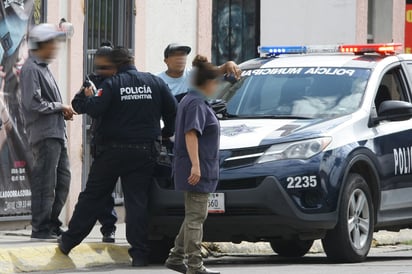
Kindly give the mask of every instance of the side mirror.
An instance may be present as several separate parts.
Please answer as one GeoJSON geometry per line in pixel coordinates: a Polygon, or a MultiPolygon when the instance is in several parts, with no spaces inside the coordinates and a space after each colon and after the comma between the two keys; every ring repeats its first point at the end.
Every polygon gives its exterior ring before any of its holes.
{"type": "Polygon", "coordinates": [[[378,111],[378,117],[374,118],[374,124],[378,124],[381,121],[403,121],[408,120],[412,118],[412,104],[408,102],[392,100],[390,101],[385,101],[380,104],[378,111]]]}
{"type": "Polygon", "coordinates": [[[214,111],[216,115],[219,119],[223,119],[227,114],[227,105],[225,101],[221,99],[213,99],[208,101],[214,111]]]}

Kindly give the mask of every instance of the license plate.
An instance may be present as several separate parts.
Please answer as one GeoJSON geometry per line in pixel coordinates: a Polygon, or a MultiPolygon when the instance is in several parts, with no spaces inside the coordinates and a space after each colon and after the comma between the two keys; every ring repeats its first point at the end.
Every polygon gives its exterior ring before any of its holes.
{"type": "Polygon", "coordinates": [[[225,213],[225,194],[223,193],[212,193],[209,195],[208,202],[208,212],[211,213],[225,213]]]}

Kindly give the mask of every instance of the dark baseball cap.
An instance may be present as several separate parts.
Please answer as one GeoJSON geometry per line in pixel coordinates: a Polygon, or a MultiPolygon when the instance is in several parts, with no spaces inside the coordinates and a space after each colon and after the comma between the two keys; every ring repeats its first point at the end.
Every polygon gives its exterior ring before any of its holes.
{"type": "Polygon", "coordinates": [[[168,58],[170,54],[177,51],[181,51],[186,52],[187,56],[191,51],[191,47],[184,45],[176,43],[172,43],[167,46],[164,51],[164,58],[168,58]]]}

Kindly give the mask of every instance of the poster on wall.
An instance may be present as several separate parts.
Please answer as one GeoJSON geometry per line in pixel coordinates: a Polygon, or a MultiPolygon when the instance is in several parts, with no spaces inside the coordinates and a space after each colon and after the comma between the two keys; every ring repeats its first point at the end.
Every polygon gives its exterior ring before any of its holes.
{"type": "Polygon", "coordinates": [[[405,52],[408,53],[412,53],[412,0],[407,0],[406,5],[406,11],[405,34],[405,52]]]}
{"type": "Polygon", "coordinates": [[[257,47],[260,41],[260,1],[256,0],[252,1],[248,0],[213,0],[213,16],[212,27],[213,31],[212,40],[212,61],[216,64],[222,64],[230,60],[240,63],[257,56],[257,47]]]}
{"type": "Polygon", "coordinates": [[[40,1],[27,0],[0,0],[0,119],[0,222],[3,217],[26,215],[30,215],[31,201],[30,181],[29,183],[31,165],[32,165],[31,155],[24,127],[21,102],[21,91],[19,85],[19,76],[21,68],[28,55],[27,39],[26,38],[31,25],[40,20],[41,5],[40,1]]]}

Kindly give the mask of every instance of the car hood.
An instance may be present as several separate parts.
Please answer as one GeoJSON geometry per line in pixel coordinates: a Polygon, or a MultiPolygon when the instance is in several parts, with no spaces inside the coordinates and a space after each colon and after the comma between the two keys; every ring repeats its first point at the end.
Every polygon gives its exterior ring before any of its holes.
{"type": "Polygon", "coordinates": [[[326,120],[324,119],[310,119],[306,120],[298,119],[242,119],[224,120],[220,121],[221,129],[220,149],[223,150],[237,149],[253,147],[303,139],[315,138],[321,136],[330,129],[350,118],[348,117],[341,117],[339,118],[326,120]]]}

